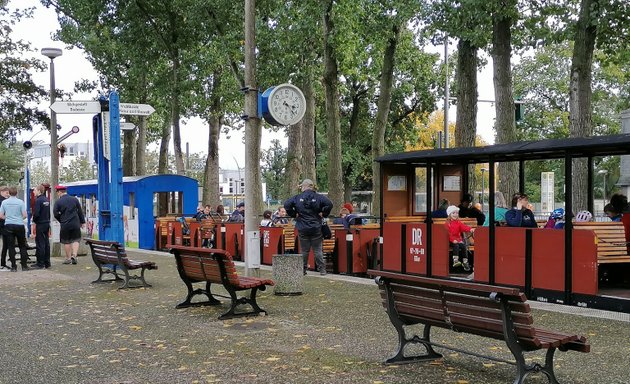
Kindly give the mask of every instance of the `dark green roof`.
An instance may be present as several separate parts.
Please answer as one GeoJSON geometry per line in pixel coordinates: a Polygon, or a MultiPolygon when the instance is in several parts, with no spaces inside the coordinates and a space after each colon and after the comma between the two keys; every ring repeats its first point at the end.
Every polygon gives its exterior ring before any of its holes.
{"type": "Polygon", "coordinates": [[[630,154],[630,134],[618,134],[620,135],[597,136],[582,138],[550,139],[537,141],[526,141],[478,147],[474,147],[439,149],[424,150],[389,154],[380,157],[375,161],[383,163],[424,163],[429,162],[452,163],[484,163],[492,160],[496,162],[561,158],[566,156],[575,157],[604,156],[630,154]]]}

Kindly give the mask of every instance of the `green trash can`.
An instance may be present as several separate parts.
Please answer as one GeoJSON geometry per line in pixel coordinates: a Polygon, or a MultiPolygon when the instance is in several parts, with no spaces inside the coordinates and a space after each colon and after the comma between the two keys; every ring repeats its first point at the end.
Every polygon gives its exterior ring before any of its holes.
{"type": "Polygon", "coordinates": [[[272,256],[272,263],[273,279],[275,283],[274,290],[274,294],[279,295],[301,295],[304,287],[303,280],[303,258],[301,254],[277,254],[272,256]]]}

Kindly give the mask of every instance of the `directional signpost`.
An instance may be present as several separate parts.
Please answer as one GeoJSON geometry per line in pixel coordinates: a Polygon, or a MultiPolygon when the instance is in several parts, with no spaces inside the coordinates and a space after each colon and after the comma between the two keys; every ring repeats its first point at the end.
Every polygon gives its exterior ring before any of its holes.
{"type": "Polygon", "coordinates": [[[59,114],[85,114],[100,113],[101,109],[100,102],[92,100],[90,101],[57,101],[53,103],[50,107],[53,111],[59,114]]]}
{"type": "Polygon", "coordinates": [[[109,93],[109,100],[105,99],[85,101],[57,101],[49,107],[58,114],[79,114],[88,113],[95,114],[93,121],[94,136],[97,149],[99,217],[100,222],[99,229],[99,239],[118,242],[124,245],[123,206],[123,187],[120,130],[124,127],[126,129],[134,129],[133,124],[120,122],[120,115],[150,116],[155,110],[152,106],[145,104],[120,103],[118,94],[115,90],[109,93]]]}

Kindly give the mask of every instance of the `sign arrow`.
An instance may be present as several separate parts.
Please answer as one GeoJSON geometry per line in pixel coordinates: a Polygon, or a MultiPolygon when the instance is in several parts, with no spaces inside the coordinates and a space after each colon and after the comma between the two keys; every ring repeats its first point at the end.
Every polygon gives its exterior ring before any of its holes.
{"type": "Polygon", "coordinates": [[[152,106],[145,104],[140,104],[120,103],[119,108],[120,114],[123,115],[149,116],[156,110],[152,106]]]}
{"type": "Polygon", "coordinates": [[[59,114],[76,114],[101,113],[101,107],[99,101],[90,100],[88,101],[57,101],[53,103],[50,107],[53,111],[59,114]]]}
{"type": "Polygon", "coordinates": [[[132,123],[126,122],[121,122],[120,125],[121,130],[131,130],[135,129],[136,125],[132,123]]]}

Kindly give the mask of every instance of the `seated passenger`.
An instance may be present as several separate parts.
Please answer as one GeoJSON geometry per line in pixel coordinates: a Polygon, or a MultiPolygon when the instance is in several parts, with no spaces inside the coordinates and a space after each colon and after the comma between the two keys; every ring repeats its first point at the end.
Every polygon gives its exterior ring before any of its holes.
{"type": "Polygon", "coordinates": [[[622,214],[616,211],[616,210],[610,202],[609,204],[608,204],[604,207],[604,211],[606,215],[611,221],[616,222],[621,222],[622,216],[622,214]]]}
{"type": "Polygon", "coordinates": [[[527,208],[528,203],[528,196],[523,193],[514,193],[512,200],[512,209],[506,212],[505,217],[508,226],[513,227],[520,227],[537,228],[537,224],[533,212],[527,208]]]}
{"type": "Polygon", "coordinates": [[[616,212],[619,212],[621,215],[621,221],[624,226],[625,236],[627,248],[627,251],[630,255],[630,206],[628,203],[627,196],[618,193],[611,196],[610,202],[613,206],[616,212]]]}
{"type": "Polygon", "coordinates": [[[441,199],[440,201],[437,209],[431,212],[431,217],[434,218],[447,218],[448,216],[446,211],[448,207],[450,204],[448,200],[446,199],[441,199]]]}
{"type": "Polygon", "coordinates": [[[333,219],[333,224],[341,224],[345,226],[345,217],[349,215],[350,214],[349,210],[345,207],[342,207],[340,210],[339,215],[340,216],[333,219]]]}
{"type": "MultiPolygon", "coordinates": [[[[504,196],[502,192],[496,190],[495,194],[494,199],[495,208],[494,206],[494,217],[495,225],[505,225],[505,213],[509,210],[504,196]]],[[[489,226],[489,214],[485,220],[483,226],[489,226]]]]}
{"type": "Polygon", "coordinates": [[[274,225],[283,225],[288,224],[288,220],[286,212],[286,209],[282,206],[277,209],[277,210],[272,216],[272,220],[274,225]]]}
{"type": "Polygon", "coordinates": [[[485,216],[480,210],[476,208],[472,205],[473,199],[471,194],[467,193],[463,195],[462,200],[459,206],[458,205],[459,211],[459,217],[464,218],[475,218],[477,221],[477,225],[482,226],[485,220],[485,216]]]}
{"type": "Polygon", "coordinates": [[[260,226],[266,227],[270,227],[273,226],[272,213],[272,211],[270,210],[265,210],[263,213],[263,218],[260,223],[260,226]]]}
{"type": "Polygon", "coordinates": [[[469,271],[471,267],[468,261],[466,244],[464,243],[463,234],[468,232],[472,232],[472,228],[462,223],[459,219],[459,213],[460,209],[457,207],[452,205],[447,208],[447,214],[448,216],[445,225],[449,235],[449,243],[452,251],[453,269],[463,265],[464,271],[469,271]],[[462,256],[461,261],[460,260],[460,255],[462,256]]]}
{"type": "Polygon", "coordinates": [[[563,229],[565,224],[565,213],[563,208],[557,208],[551,213],[549,218],[547,222],[544,227],[545,228],[558,229],[563,229]]]}
{"type": "Polygon", "coordinates": [[[209,218],[209,217],[211,210],[211,206],[206,204],[200,212],[199,210],[195,216],[196,221],[199,222],[200,222],[205,219],[209,218]]]}

